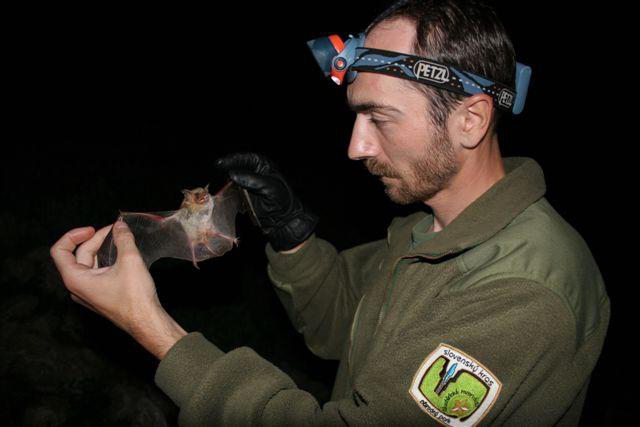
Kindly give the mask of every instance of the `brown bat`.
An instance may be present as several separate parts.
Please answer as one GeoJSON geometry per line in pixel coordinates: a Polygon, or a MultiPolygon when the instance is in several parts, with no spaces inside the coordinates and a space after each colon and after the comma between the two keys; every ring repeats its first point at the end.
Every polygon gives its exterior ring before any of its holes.
{"type": "MultiPolygon", "coordinates": [[[[168,257],[191,260],[196,268],[199,268],[197,262],[223,255],[238,244],[235,227],[236,213],[247,211],[247,200],[239,187],[230,181],[214,195],[209,194],[208,187],[183,190],[184,198],[179,210],[151,213],[121,212],[120,216],[128,225],[134,235],[136,244],[148,268],[157,259],[168,257]]],[[[98,252],[98,263],[100,267],[113,265],[116,261],[117,251],[110,231],[98,252]]]]}

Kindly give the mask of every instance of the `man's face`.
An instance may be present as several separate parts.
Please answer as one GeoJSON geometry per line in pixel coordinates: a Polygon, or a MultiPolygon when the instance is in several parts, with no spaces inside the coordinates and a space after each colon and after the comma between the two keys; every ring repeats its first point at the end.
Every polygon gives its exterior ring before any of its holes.
{"type": "MultiPolygon", "coordinates": [[[[347,98],[350,106],[357,114],[348,151],[349,159],[364,160],[365,165],[372,174],[381,177],[386,193],[392,201],[402,204],[428,200],[445,187],[458,170],[456,152],[446,130],[437,130],[428,118],[428,102],[424,95],[402,79],[374,73],[361,72],[347,90],[347,98]]],[[[414,24],[405,19],[398,19],[379,24],[367,36],[365,46],[399,52],[411,53],[415,32],[414,24]]]]}

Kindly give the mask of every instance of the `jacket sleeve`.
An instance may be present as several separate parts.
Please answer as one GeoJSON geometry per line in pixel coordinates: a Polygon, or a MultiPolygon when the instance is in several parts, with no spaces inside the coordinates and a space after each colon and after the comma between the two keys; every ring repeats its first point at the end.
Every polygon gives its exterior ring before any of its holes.
{"type": "Polygon", "coordinates": [[[333,245],[313,234],[302,249],[292,254],[282,254],[274,251],[268,243],[265,251],[269,262],[267,270],[276,292],[296,330],[303,334],[308,348],[319,357],[336,360],[340,358],[356,307],[368,283],[367,273],[378,271],[377,264],[382,260],[388,245],[384,239],[357,246],[338,253],[333,245]]]}
{"type": "MultiPolygon", "coordinates": [[[[310,393],[297,388],[291,378],[247,347],[242,347],[225,354],[198,333],[191,333],[180,340],[161,362],[156,374],[156,382],[180,408],[179,423],[186,426],[211,424],[228,425],[436,425],[435,421],[419,405],[409,392],[417,374],[430,354],[443,342],[461,350],[490,370],[501,383],[501,387],[490,409],[484,416],[481,424],[502,423],[536,393],[540,393],[539,387],[572,353],[575,343],[574,322],[565,305],[556,294],[537,284],[526,281],[502,280],[481,286],[477,291],[444,297],[437,306],[427,308],[417,297],[415,306],[408,308],[407,323],[394,327],[382,328],[378,333],[376,345],[354,377],[351,395],[343,399],[326,403],[322,408],[310,393]]],[[[558,414],[545,412],[544,406],[530,412],[544,426],[558,414]]],[[[570,398],[559,389],[537,397],[541,402],[570,398]]]]}

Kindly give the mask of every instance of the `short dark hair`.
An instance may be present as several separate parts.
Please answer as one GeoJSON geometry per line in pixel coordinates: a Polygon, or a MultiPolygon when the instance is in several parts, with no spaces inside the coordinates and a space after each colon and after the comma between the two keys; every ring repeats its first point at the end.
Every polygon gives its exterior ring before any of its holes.
{"type": "MultiPolygon", "coordinates": [[[[503,25],[493,8],[479,0],[408,0],[400,2],[377,18],[367,29],[367,34],[381,22],[398,18],[407,18],[415,23],[417,36],[413,46],[413,54],[430,58],[435,60],[513,87],[515,86],[515,51],[503,25]]],[[[430,119],[438,129],[443,130],[450,113],[465,96],[448,91],[417,83],[410,83],[424,92],[432,108],[430,119]]],[[[502,113],[494,105],[494,113],[491,127],[495,133],[502,113]]]]}

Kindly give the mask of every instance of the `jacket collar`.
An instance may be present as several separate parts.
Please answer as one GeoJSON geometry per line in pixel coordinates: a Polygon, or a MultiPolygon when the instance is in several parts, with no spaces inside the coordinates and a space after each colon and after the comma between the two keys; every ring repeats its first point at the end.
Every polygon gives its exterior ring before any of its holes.
{"type": "Polygon", "coordinates": [[[534,159],[525,157],[507,157],[503,159],[505,170],[505,176],[498,181],[460,213],[453,221],[440,231],[425,239],[424,232],[420,227],[429,226],[433,220],[433,215],[429,214],[419,223],[406,224],[405,229],[391,234],[395,237],[406,241],[410,239],[423,241],[409,251],[409,255],[418,255],[431,259],[435,259],[454,254],[475,246],[487,240],[504,228],[516,217],[532,204],[544,196],[546,190],[546,186],[543,172],[540,166],[534,159]],[[415,235],[421,232],[424,234],[420,238],[415,235]]]}

